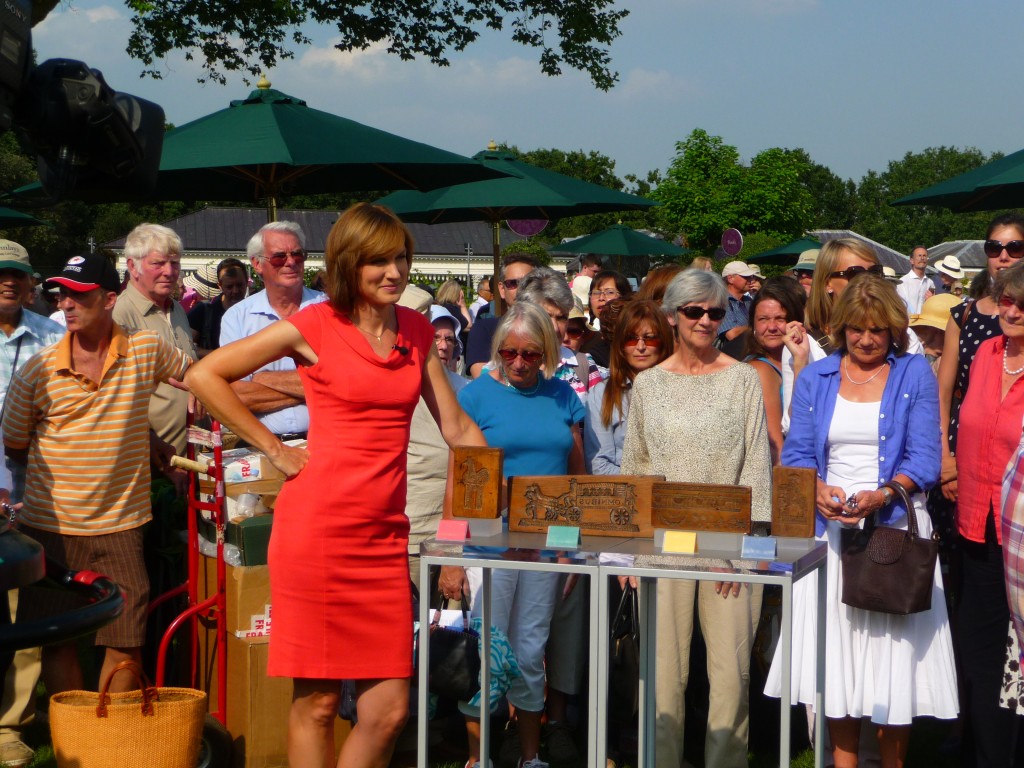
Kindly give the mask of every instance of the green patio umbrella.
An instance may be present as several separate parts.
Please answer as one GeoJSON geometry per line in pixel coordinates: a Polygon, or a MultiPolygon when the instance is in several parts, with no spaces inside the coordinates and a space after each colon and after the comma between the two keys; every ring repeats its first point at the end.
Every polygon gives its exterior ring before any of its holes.
{"type": "Polygon", "coordinates": [[[656,238],[633,229],[620,223],[595,233],[553,246],[550,250],[554,253],[572,253],[579,254],[590,253],[618,257],[617,269],[622,272],[622,257],[666,256],[679,257],[691,251],[662,239],[656,238]]]}
{"type": "Polygon", "coordinates": [[[427,192],[399,191],[380,199],[378,203],[391,209],[406,221],[429,224],[481,220],[491,224],[493,232],[493,275],[500,272],[500,222],[504,219],[540,219],[549,220],[579,215],[641,209],[656,205],[653,201],[536,167],[519,160],[513,155],[500,151],[492,144],[488,150],[476,154],[474,158],[482,167],[501,172],[506,176],[490,180],[455,185],[427,192]]]}
{"type": "Polygon", "coordinates": [[[805,237],[757,254],[746,260],[748,263],[759,264],[788,265],[795,264],[800,254],[809,249],[819,249],[823,246],[817,239],[805,237]]]}
{"type": "Polygon", "coordinates": [[[45,222],[31,215],[9,208],[0,206],[0,227],[8,228],[37,226],[45,224],[45,222]]]}
{"type": "Polygon", "coordinates": [[[930,205],[948,208],[956,212],[988,211],[1024,207],[1024,149],[942,182],[893,201],[891,205],[930,205]]]}
{"type": "MultiPolygon", "coordinates": [[[[173,129],[165,135],[156,191],[152,200],[218,200],[248,202],[266,199],[269,219],[274,220],[281,195],[389,189],[431,189],[452,184],[495,178],[501,174],[466,157],[394,135],[339,116],[308,107],[304,101],[271,88],[263,78],[246,99],[232,101],[228,107],[173,129]]],[[[125,202],[115,189],[90,198],[87,193],[80,198],[92,202],[125,202]]]]}

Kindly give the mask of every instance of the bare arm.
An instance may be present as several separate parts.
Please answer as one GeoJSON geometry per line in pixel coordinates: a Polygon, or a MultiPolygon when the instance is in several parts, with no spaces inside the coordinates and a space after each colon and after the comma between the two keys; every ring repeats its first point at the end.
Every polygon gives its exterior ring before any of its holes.
{"type": "Polygon", "coordinates": [[[252,381],[256,383],[298,400],[305,403],[305,393],[301,379],[297,371],[261,371],[252,376],[252,381]]]}
{"type": "Polygon", "coordinates": [[[762,361],[752,361],[750,364],[758,374],[760,381],[763,395],[772,466],[779,465],[783,441],[782,428],[782,400],[780,392],[781,379],[778,373],[768,364],[762,361]]]}
{"type": "Polygon", "coordinates": [[[572,475],[577,475],[588,474],[586,467],[582,431],[581,425],[577,424],[572,427],[573,446],[570,450],[568,461],[568,472],[572,475]]]}
{"type": "Polygon", "coordinates": [[[950,453],[948,440],[950,416],[959,360],[959,348],[960,328],[952,318],[947,322],[942,355],[940,359],[938,374],[939,406],[939,415],[941,435],[942,464],[940,477],[941,489],[944,496],[951,501],[957,501],[957,475],[955,459],[950,453]]]}
{"type": "Polygon", "coordinates": [[[246,442],[260,450],[283,472],[290,477],[298,473],[309,459],[306,450],[287,447],[264,426],[233,390],[231,383],[276,360],[286,356],[294,356],[311,364],[316,362],[317,357],[297,329],[290,323],[279,321],[258,333],[222,347],[191,367],[186,375],[186,384],[203,402],[214,417],[228,426],[246,442]]]}
{"type": "Polygon", "coordinates": [[[423,373],[422,396],[449,447],[463,446],[487,446],[486,441],[478,426],[461,407],[450,384],[444,369],[433,345],[431,345],[423,373]]]}
{"type": "Polygon", "coordinates": [[[734,340],[749,329],[749,325],[742,325],[740,326],[736,326],[721,334],[728,340],[734,340]]]}
{"type": "MultiPolygon", "coordinates": [[[[242,380],[231,383],[232,389],[246,407],[254,413],[260,414],[273,412],[305,403],[305,397],[295,397],[255,381],[242,380]]],[[[294,374],[298,379],[298,374],[294,372],[281,372],[294,374]]]]}

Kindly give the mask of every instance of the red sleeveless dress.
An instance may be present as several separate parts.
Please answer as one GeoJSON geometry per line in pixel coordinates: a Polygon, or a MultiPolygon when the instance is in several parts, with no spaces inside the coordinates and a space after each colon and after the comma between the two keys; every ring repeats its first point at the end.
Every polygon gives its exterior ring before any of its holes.
{"type": "Polygon", "coordinates": [[[409,524],[406,515],[406,458],[412,414],[420,396],[423,369],[433,338],[433,328],[422,314],[396,306],[399,328],[397,345],[406,351],[393,350],[381,360],[351,321],[326,302],[310,306],[289,318],[319,357],[314,366],[299,366],[310,414],[309,445],[311,459],[299,475],[285,483],[277,502],[269,555],[272,614],[268,674],[275,676],[334,679],[399,678],[412,675],[412,609],[407,554],[409,524]]]}

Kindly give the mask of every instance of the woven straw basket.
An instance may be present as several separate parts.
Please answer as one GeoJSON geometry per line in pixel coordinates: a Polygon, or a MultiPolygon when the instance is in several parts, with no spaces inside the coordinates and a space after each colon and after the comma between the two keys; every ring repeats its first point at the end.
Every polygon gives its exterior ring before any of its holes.
{"type": "Polygon", "coordinates": [[[53,747],[58,768],[196,768],[206,708],[206,693],[194,689],[150,686],[138,665],[130,661],[120,663],[104,682],[100,693],[85,691],[68,691],[51,696],[49,714],[53,747]],[[141,690],[123,693],[107,693],[111,678],[120,670],[132,672],[139,682],[141,690]]]}

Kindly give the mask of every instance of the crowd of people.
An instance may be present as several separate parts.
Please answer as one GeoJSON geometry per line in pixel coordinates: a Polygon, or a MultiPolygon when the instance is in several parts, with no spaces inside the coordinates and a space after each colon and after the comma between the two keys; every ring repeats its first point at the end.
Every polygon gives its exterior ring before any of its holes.
{"type": "MultiPolygon", "coordinates": [[[[987,265],[964,296],[956,291],[966,274],[952,258],[927,275],[927,249],[913,249],[908,275],[893,280],[872,249],[851,238],[803,254],[789,274],[766,279],[754,266],[732,260],[717,274],[709,259],[655,268],[638,287],[593,255],[584,256],[572,280],[520,253],[505,257],[500,274],[479,281],[472,301],[453,280],[431,293],[409,282],[415,247],[405,226],[384,207],[360,203],[342,214],[330,232],[317,288],[306,287],[306,234],[291,221],[266,224],[247,244],[248,263],[228,258],[180,279],[181,239],[164,226],[141,224],[126,239],[126,282],[101,254],[74,255],[43,287],[58,296],[54,321],[28,309],[37,300],[28,254],[18,244],[0,240],[0,313],[4,442],[7,458],[0,499],[17,505],[22,527],[67,567],[105,571],[128,595],[125,612],[96,636],[104,669],[141,656],[149,592],[141,533],[148,520],[151,471],[185,486],[167,458],[184,452],[187,418],[212,414],[289,478],[277,501],[269,564],[274,620],[267,673],[294,679],[287,748],[292,765],[333,765],[333,728],[344,680],[355,681],[357,723],[342,748],[339,766],[386,766],[407,720],[413,655],[408,629],[419,573],[417,547],[450,511],[453,445],[501,446],[505,475],[654,474],[676,481],[750,487],[754,533],[769,534],[773,465],[811,467],[817,474],[815,536],[827,546],[825,711],[834,765],[847,768],[874,751],[885,768],[904,765],[914,717],[961,720],[964,764],[1005,767],[1015,756],[1020,682],[1021,570],[1024,523],[1004,501],[1004,472],[1019,456],[1024,389],[1024,217],[1001,215],[986,232],[987,265]],[[867,519],[906,529],[909,514],[943,543],[929,610],[904,617],[851,607],[842,602],[841,533],[867,519]],[[907,509],[890,483],[907,492],[913,509],[907,509]],[[264,286],[251,292],[247,265],[264,286]],[[492,288],[509,310],[497,313],[492,288]]],[[[707,766],[747,765],[753,645],[763,607],[760,585],[666,579],[657,585],[655,729],[658,768],[681,766],[691,645],[697,624],[705,640],[710,687],[704,755],[707,766]]],[[[507,635],[521,672],[506,695],[510,714],[498,760],[517,768],[572,765],[579,757],[570,704],[584,687],[588,584],[554,574],[500,569],[493,576],[492,623],[507,635]]],[[[76,645],[18,653],[0,703],[0,762],[26,764],[20,737],[40,674],[50,694],[84,685],[76,645]]],[[[787,684],[794,700],[813,708],[817,585],[807,578],[796,585],[792,679],[773,661],[763,694],[776,697],[787,684]]],[[[481,615],[480,570],[451,567],[437,573],[437,592],[481,615]]],[[[29,588],[9,600],[19,619],[61,610],[61,596],[29,588]]],[[[483,766],[477,717],[466,714],[470,768],[483,766]]]]}

